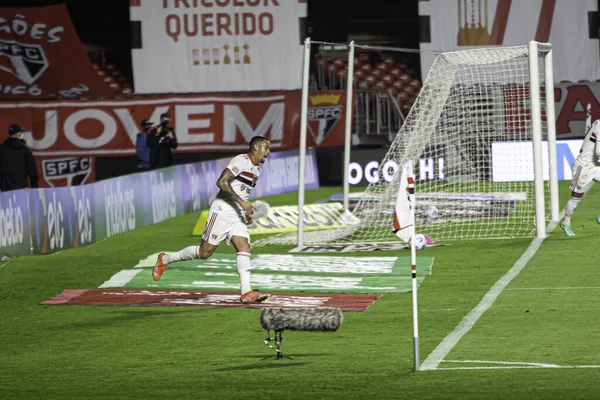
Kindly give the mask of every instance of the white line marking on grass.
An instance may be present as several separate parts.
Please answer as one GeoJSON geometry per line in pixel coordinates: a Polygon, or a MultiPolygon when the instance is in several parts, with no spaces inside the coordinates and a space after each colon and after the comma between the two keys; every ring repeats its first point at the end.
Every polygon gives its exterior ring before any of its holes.
{"type": "Polygon", "coordinates": [[[0,269],[4,267],[11,262],[9,261],[0,266],[0,269]]]}
{"type": "Polygon", "coordinates": [[[560,366],[558,365],[550,367],[530,366],[518,366],[491,366],[485,367],[481,366],[467,367],[452,367],[448,368],[444,367],[439,367],[434,370],[486,370],[515,369],[536,369],[540,368],[557,369],[595,369],[600,368],[600,366],[596,365],[588,365],[566,366],[560,366]]]}
{"type": "Polygon", "coordinates": [[[521,291],[548,290],[595,290],[600,289],[600,286],[594,286],[592,287],[557,287],[535,288],[513,288],[505,289],[508,291],[521,291]]]}
{"type": "Polygon", "coordinates": [[[449,363],[490,364],[500,364],[500,366],[484,366],[462,367],[436,368],[436,370],[452,370],[495,369],[514,369],[549,368],[567,369],[584,368],[600,368],[600,365],[585,365],[563,366],[555,364],[542,363],[522,362],[489,361],[485,360],[444,360],[440,362],[449,363]]]}
{"type": "MultiPolygon", "coordinates": [[[[439,365],[460,340],[475,324],[478,320],[492,305],[500,294],[513,279],[520,273],[527,263],[535,254],[543,242],[544,238],[535,238],[522,256],[516,262],[511,269],[492,286],[476,307],[469,312],[451,333],[447,335],[431,354],[427,357],[421,366],[422,371],[437,369],[439,365]]],[[[549,234],[556,228],[557,222],[551,222],[547,228],[547,234],[549,234]]]]}
{"type": "Polygon", "coordinates": [[[123,287],[135,277],[139,273],[143,270],[141,269],[129,269],[127,270],[123,270],[119,272],[112,276],[109,280],[104,282],[99,288],[110,288],[123,287]]]}

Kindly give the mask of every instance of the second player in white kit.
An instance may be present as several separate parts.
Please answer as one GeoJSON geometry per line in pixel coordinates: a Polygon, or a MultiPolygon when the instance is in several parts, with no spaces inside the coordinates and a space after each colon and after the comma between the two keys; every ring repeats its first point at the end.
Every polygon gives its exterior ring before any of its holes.
{"type": "MultiPolygon", "coordinates": [[[[576,236],[571,226],[571,217],[584,195],[588,192],[595,182],[600,182],[600,164],[598,160],[600,156],[600,120],[596,120],[592,125],[591,120],[591,112],[590,105],[588,105],[586,121],[586,132],[580,152],[573,164],[572,169],[573,176],[570,188],[572,192],[571,197],[565,207],[565,215],[560,225],[567,236],[576,236]]],[[[600,217],[598,217],[596,222],[600,223],[600,217]]]]}

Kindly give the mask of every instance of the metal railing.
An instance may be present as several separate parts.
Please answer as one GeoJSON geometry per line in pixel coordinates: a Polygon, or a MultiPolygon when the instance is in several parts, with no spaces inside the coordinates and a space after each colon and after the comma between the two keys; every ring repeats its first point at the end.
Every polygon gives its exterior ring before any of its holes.
{"type": "Polygon", "coordinates": [[[382,89],[360,89],[355,91],[355,101],[354,120],[352,133],[360,135],[386,135],[391,142],[394,139],[405,119],[397,100],[390,90],[382,89]]]}

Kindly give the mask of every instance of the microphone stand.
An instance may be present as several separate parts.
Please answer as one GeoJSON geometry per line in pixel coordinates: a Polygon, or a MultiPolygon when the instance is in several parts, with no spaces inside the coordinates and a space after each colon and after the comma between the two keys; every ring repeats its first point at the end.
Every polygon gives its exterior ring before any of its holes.
{"type": "MultiPolygon", "coordinates": [[[[271,348],[276,350],[276,359],[283,359],[284,357],[288,359],[293,360],[293,358],[285,355],[281,352],[281,345],[283,340],[282,335],[283,329],[279,330],[274,331],[275,336],[272,338],[270,334],[270,330],[267,330],[268,336],[264,341],[265,344],[271,348]],[[270,343],[271,341],[275,341],[275,348],[270,343]]],[[[270,356],[263,358],[262,360],[273,358],[270,356]]]]}

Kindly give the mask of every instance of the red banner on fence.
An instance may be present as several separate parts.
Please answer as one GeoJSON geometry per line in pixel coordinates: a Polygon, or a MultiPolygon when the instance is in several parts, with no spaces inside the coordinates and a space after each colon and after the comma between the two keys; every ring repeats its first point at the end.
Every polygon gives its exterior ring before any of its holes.
{"type": "Polygon", "coordinates": [[[97,73],[89,59],[78,37],[65,4],[51,6],[27,8],[12,8],[2,9],[2,18],[0,18],[0,97],[28,98],[35,97],[58,97],[73,98],[83,96],[115,95],[115,91],[109,87],[97,73]]]}
{"type": "MultiPolygon", "coordinates": [[[[24,136],[38,161],[39,168],[48,168],[40,176],[53,176],[52,181],[45,184],[56,186],[67,184],[90,183],[94,178],[93,156],[135,156],[135,137],[140,129],[139,124],[144,118],[158,123],[161,113],[169,112],[180,147],[174,152],[226,152],[245,151],[251,138],[256,135],[264,135],[270,138],[273,151],[298,148],[300,136],[301,92],[278,92],[265,94],[155,96],[105,100],[25,101],[0,104],[0,127],[6,127],[11,123],[18,123],[33,132],[24,136]],[[69,179],[77,174],[77,180],[69,179]]],[[[345,92],[330,92],[309,94],[307,147],[344,146],[345,109],[345,92]]]]}

